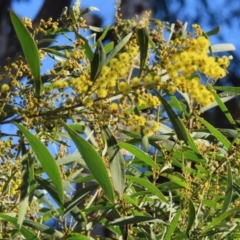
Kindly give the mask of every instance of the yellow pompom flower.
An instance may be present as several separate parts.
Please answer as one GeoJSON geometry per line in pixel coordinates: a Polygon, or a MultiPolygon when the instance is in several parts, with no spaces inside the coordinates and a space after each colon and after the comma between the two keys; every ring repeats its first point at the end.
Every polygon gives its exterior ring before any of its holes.
{"type": "Polygon", "coordinates": [[[110,68],[107,66],[103,66],[101,73],[101,75],[105,76],[106,75],[110,72],[110,68]]]}
{"type": "Polygon", "coordinates": [[[139,116],[138,119],[138,123],[140,126],[144,126],[145,125],[147,120],[146,119],[144,116],[139,116]]]}
{"type": "Polygon", "coordinates": [[[136,133],[136,134],[140,132],[141,129],[139,125],[133,125],[131,128],[131,132],[136,133]]]}
{"type": "Polygon", "coordinates": [[[101,88],[97,90],[97,96],[100,98],[105,98],[107,95],[107,90],[103,88],[101,88]]]}
{"type": "Polygon", "coordinates": [[[130,58],[129,54],[127,53],[120,53],[118,56],[119,60],[122,62],[127,64],[129,62],[130,58]]]}
{"type": "Polygon", "coordinates": [[[116,70],[111,70],[106,76],[107,79],[108,77],[109,81],[114,80],[116,81],[118,78],[118,74],[116,70]]]}
{"type": "Polygon", "coordinates": [[[149,74],[147,75],[143,78],[143,80],[145,85],[147,86],[151,84],[153,79],[152,80],[152,76],[149,74]]]}
{"type": "Polygon", "coordinates": [[[1,92],[6,93],[10,90],[10,88],[8,84],[3,84],[1,87],[1,92]]]}
{"type": "Polygon", "coordinates": [[[87,107],[89,107],[93,105],[94,101],[92,97],[87,97],[84,102],[84,105],[87,107]]]}
{"type": "Polygon", "coordinates": [[[153,135],[153,131],[149,128],[147,126],[143,131],[144,136],[145,136],[149,137],[153,135]]]}
{"type": "Polygon", "coordinates": [[[114,103],[111,103],[108,107],[108,111],[112,113],[117,113],[118,111],[118,104],[114,103]]]}
{"type": "Polygon", "coordinates": [[[53,82],[53,87],[60,89],[64,87],[63,81],[59,80],[56,80],[58,81],[53,82]]]}
{"type": "Polygon", "coordinates": [[[110,61],[110,67],[113,69],[118,69],[120,62],[117,58],[112,58],[110,61]]]}
{"type": "Polygon", "coordinates": [[[159,122],[155,122],[151,127],[150,129],[154,132],[157,132],[159,129],[161,124],[159,122]]]}
{"type": "Polygon", "coordinates": [[[140,79],[137,77],[135,77],[131,80],[132,86],[136,87],[140,85],[140,79]]]}
{"type": "Polygon", "coordinates": [[[122,83],[121,81],[118,85],[119,92],[120,90],[121,92],[125,90],[127,85],[127,83],[122,81],[122,83]]]}

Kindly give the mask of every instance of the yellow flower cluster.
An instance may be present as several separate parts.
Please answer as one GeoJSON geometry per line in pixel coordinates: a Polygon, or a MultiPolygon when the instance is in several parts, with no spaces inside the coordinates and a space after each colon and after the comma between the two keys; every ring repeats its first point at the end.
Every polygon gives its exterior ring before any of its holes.
{"type": "Polygon", "coordinates": [[[22,23],[28,28],[32,29],[32,20],[29,18],[25,17],[23,18],[22,19],[22,23]]]}
{"type": "MultiPolygon", "coordinates": [[[[184,39],[178,39],[178,38],[171,42],[171,46],[167,49],[165,48],[159,52],[160,57],[166,56],[166,52],[168,51],[168,58],[162,60],[163,66],[167,71],[170,78],[168,84],[172,82],[174,86],[180,89],[181,91],[190,93],[200,105],[206,105],[210,104],[213,100],[212,93],[207,90],[199,81],[191,81],[190,79],[193,74],[198,73],[203,74],[208,78],[212,79],[215,81],[226,76],[226,69],[229,64],[229,59],[225,56],[219,58],[215,58],[211,56],[208,56],[207,51],[210,47],[210,43],[208,39],[204,36],[197,36],[195,39],[195,37],[184,39]],[[191,87],[194,86],[194,89],[191,87]],[[203,102],[203,98],[205,99],[203,102]]],[[[194,28],[196,33],[199,34],[202,32],[199,26],[197,24],[194,28]]]]}

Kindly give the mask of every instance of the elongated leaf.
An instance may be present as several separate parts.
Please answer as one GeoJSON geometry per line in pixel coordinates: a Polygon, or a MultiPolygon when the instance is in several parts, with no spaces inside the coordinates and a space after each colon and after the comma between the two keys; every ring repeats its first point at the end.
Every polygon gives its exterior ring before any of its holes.
{"type": "Polygon", "coordinates": [[[127,36],[122,39],[110,53],[108,56],[105,64],[107,65],[109,63],[111,59],[115,57],[117,54],[125,45],[130,39],[132,35],[132,33],[129,33],[127,36]]]}
{"type": "MultiPolygon", "coordinates": [[[[42,188],[46,190],[58,205],[59,206],[61,207],[62,206],[55,188],[48,180],[40,178],[41,177],[36,176],[36,179],[38,183],[42,188]]],[[[69,210],[72,216],[80,223],[85,222],[87,221],[85,215],[81,212],[79,208],[75,206],[74,206],[69,210]]],[[[64,206],[66,206],[66,202],[70,202],[70,198],[69,196],[65,194],[63,204],[64,202],[64,206]]],[[[58,211],[61,213],[63,213],[63,209],[61,208],[58,211]]],[[[46,205],[46,202],[44,202],[45,203],[46,205]]],[[[45,201],[45,199],[43,200],[45,201]]],[[[42,201],[42,198],[41,199],[42,201]]]]}
{"type": "Polygon", "coordinates": [[[211,46],[212,52],[222,52],[231,51],[235,51],[236,49],[234,45],[229,43],[224,43],[220,44],[216,44],[211,46]]]}
{"type": "Polygon", "coordinates": [[[17,15],[11,10],[10,11],[10,17],[14,28],[21,45],[23,51],[33,76],[34,81],[35,93],[36,97],[39,97],[41,93],[42,83],[41,84],[40,69],[40,60],[37,46],[34,40],[29,32],[17,15]]]}
{"type": "Polygon", "coordinates": [[[81,17],[88,13],[92,11],[99,11],[99,9],[95,7],[89,7],[87,8],[82,11],[81,12],[80,17],[81,17]]]}
{"type": "Polygon", "coordinates": [[[142,135],[142,138],[141,138],[143,146],[145,151],[148,152],[150,148],[149,140],[148,136],[144,135],[142,135]]]}
{"type": "Polygon", "coordinates": [[[107,55],[111,50],[112,52],[113,46],[114,48],[114,43],[112,42],[110,42],[104,46],[105,52],[107,55]]]}
{"type": "Polygon", "coordinates": [[[240,87],[225,86],[214,86],[212,87],[216,90],[225,91],[223,92],[233,93],[240,94],[240,87]]]}
{"type": "MultiPolygon", "coordinates": [[[[27,156],[26,158],[22,160],[22,175],[21,190],[21,194],[19,206],[18,216],[18,220],[17,222],[19,226],[19,228],[21,228],[23,220],[24,220],[28,205],[29,201],[30,183],[30,166],[29,159],[27,156]]],[[[21,143],[22,153],[23,156],[27,154],[25,146],[25,142],[21,143]]]]}
{"type": "Polygon", "coordinates": [[[145,216],[126,216],[128,217],[123,217],[116,219],[113,221],[109,222],[109,225],[122,225],[133,224],[143,222],[150,222],[148,221],[152,222],[154,221],[158,222],[163,223],[161,220],[151,217],[145,216]]]}
{"type": "Polygon", "coordinates": [[[240,211],[240,207],[236,207],[236,208],[231,209],[226,212],[223,213],[217,217],[213,219],[213,221],[206,226],[202,231],[201,235],[200,236],[209,231],[212,229],[214,229],[216,225],[217,225],[222,222],[227,218],[230,216],[234,215],[235,214],[240,211]]]}
{"type": "Polygon", "coordinates": [[[195,208],[193,203],[189,198],[188,205],[188,223],[186,231],[186,234],[189,238],[189,232],[190,232],[193,225],[195,221],[196,215],[195,208]]]}
{"type": "Polygon", "coordinates": [[[207,121],[200,117],[196,116],[199,121],[211,132],[216,139],[220,141],[227,150],[229,150],[231,146],[231,144],[227,138],[225,136],[209,123],[207,121]]]}
{"type": "MultiPolygon", "coordinates": [[[[19,230],[26,239],[33,240],[39,240],[37,239],[41,240],[36,236],[36,234],[32,232],[28,229],[22,226],[19,230]]],[[[7,222],[9,222],[15,226],[16,228],[18,227],[17,218],[10,216],[6,214],[0,213],[0,218],[7,222]]]]}
{"type": "Polygon", "coordinates": [[[227,183],[227,187],[226,191],[223,205],[222,210],[223,213],[226,212],[230,204],[232,199],[233,189],[233,181],[232,177],[231,166],[229,162],[228,163],[228,170],[227,183]]]}
{"type": "Polygon", "coordinates": [[[136,183],[134,184],[139,184],[150,191],[155,195],[162,201],[166,203],[168,203],[168,200],[166,198],[159,189],[150,182],[149,181],[142,178],[137,177],[133,176],[127,175],[127,177],[130,181],[136,183]]]}
{"type": "Polygon", "coordinates": [[[182,210],[183,209],[179,208],[173,219],[170,224],[169,228],[168,228],[164,239],[167,240],[171,240],[171,237],[173,233],[177,226],[179,218],[180,218],[182,211],[182,210]]]}
{"type": "MultiPolygon", "coordinates": [[[[109,28],[109,26],[107,26],[104,30],[100,37],[99,36],[98,41],[101,41],[102,42],[106,36],[108,32],[109,28]]],[[[97,41],[95,44],[93,44],[92,48],[96,46],[97,45],[97,41]]]]}
{"type": "Polygon", "coordinates": [[[220,26],[218,26],[216,27],[211,30],[205,33],[209,36],[216,35],[220,32],[220,26]]]}
{"type": "Polygon", "coordinates": [[[64,122],[61,119],[61,122],[64,127],[75,144],[82,156],[85,162],[92,174],[95,178],[96,180],[102,188],[106,195],[106,196],[109,200],[113,202],[114,200],[114,196],[113,187],[111,182],[106,168],[102,160],[96,151],[86,140],[81,137],[64,122]]]}
{"type": "Polygon", "coordinates": [[[148,48],[149,38],[148,33],[146,28],[140,28],[142,29],[137,29],[136,32],[139,44],[140,50],[140,64],[139,77],[140,77],[144,67],[147,57],[148,52],[148,48]]]}
{"type": "MultiPolygon", "coordinates": [[[[221,100],[221,98],[217,95],[219,94],[214,93],[215,100],[218,104],[218,105],[226,117],[232,126],[233,125],[235,128],[236,126],[236,124],[231,115],[226,106],[221,100]]],[[[209,84],[208,83],[208,88],[211,90],[213,90],[212,86],[209,84]]]]}
{"type": "Polygon", "coordinates": [[[34,178],[34,166],[32,156],[31,158],[30,153],[28,157],[29,159],[29,180],[30,184],[29,189],[29,205],[32,201],[34,196],[36,186],[36,182],[34,178]]]}
{"type": "Polygon", "coordinates": [[[66,59],[70,57],[71,56],[67,57],[66,54],[59,51],[55,49],[47,48],[42,48],[43,51],[49,53],[50,53],[50,57],[53,53],[54,56],[53,59],[56,59],[54,58],[55,56],[55,55],[63,58],[67,58],[66,59]]]}
{"type": "Polygon", "coordinates": [[[93,55],[94,55],[90,46],[87,39],[82,36],[75,30],[74,31],[75,35],[77,39],[80,39],[84,41],[84,43],[82,47],[84,50],[87,57],[90,62],[93,60],[93,55]]]}
{"type": "Polygon", "coordinates": [[[91,73],[90,75],[91,81],[95,81],[101,72],[103,67],[105,64],[106,59],[106,55],[102,42],[98,40],[97,42],[97,46],[91,62],[91,73]]]}
{"type": "Polygon", "coordinates": [[[57,166],[56,162],[44,144],[36,137],[32,134],[23,126],[18,123],[14,122],[14,123],[27,139],[34,152],[38,159],[41,164],[41,165],[48,176],[55,186],[57,190],[58,195],[61,202],[63,202],[63,194],[64,194],[63,190],[63,186],[61,178],[60,173],[59,167],[57,166]]]}
{"type": "Polygon", "coordinates": [[[185,127],[178,116],[176,114],[172,109],[164,98],[157,92],[156,92],[166,111],[170,119],[174,129],[177,135],[179,140],[182,140],[186,142],[187,143],[189,139],[189,135],[185,127]]]}
{"type": "Polygon", "coordinates": [[[154,162],[152,158],[151,158],[141,150],[138,148],[130,144],[123,142],[118,143],[119,146],[124,149],[131,153],[139,159],[141,160],[148,165],[155,169],[160,169],[160,167],[154,162]]]}
{"type": "Polygon", "coordinates": [[[109,158],[110,164],[110,169],[111,177],[113,184],[114,188],[119,194],[120,198],[122,198],[125,187],[125,165],[123,156],[116,140],[107,126],[104,126],[103,128],[105,135],[107,143],[108,148],[107,150],[109,158]]]}
{"type": "Polygon", "coordinates": [[[189,187],[189,185],[184,180],[180,178],[170,174],[163,173],[160,175],[168,178],[173,182],[179,185],[180,186],[188,189],[189,187]]]}
{"type": "Polygon", "coordinates": [[[75,233],[68,235],[68,240],[93,240],[93,238],[91,238],[91,237],[76,233],[75,233]]]}
{"type": "Polygon", "coordinates": [[[64,204],[65,209],[64,214],[65,216],[75,207],[80,203],[80,201],[84,199],[85,197],[90,196],[91,192],[97,188],[99,186],[97,185],[92,185],[88,186],[82,189],[75,194],[73,198],[66,202],[64,204]]]}
{"type": "MultiPolygon", "coordinates": [[[[31,228],[41,232],[50,236],[53,238],[55,237],[57,239],[61,239],[63,237],[63,233],[62,233],[59,231],[49,227],[43,224],[38,223],[30,220],[25,220],[23,223],[23,225],[31,228]]],[[[25,238],[28,240],[28,239],[30,240],[31,238],[25,238]]],[[[36,237],[36,234],[35,235],[36,237]]]]}
{"type": "MultiPolygon", "coordinates": [[[[201,108],[200,110],[202,113],[211,109],[219,105],[218,104],[215,100],[213,103],[207,106],[201,108]]],[[[221,97],[221,101],[224,103],[229,101],[237,96],[238,95],[234,95],[233,93],[233,97],[232,94],[228,94],[231,95],[232,96],[227,97],[221,97]]]]}
{"type": "Polygon", "coordinates": [[[53,39],[45,39],[47,38],[40,40],[37,42],[37,45],[40,45],[41,43],[52,42],[59,42],[57,40],[53,39]]]}

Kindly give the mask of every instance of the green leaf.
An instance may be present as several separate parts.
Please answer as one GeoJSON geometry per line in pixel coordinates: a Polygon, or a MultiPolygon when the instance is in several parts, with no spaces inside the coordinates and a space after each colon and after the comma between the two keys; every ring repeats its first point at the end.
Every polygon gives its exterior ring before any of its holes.
{"type": "Polygon", "coordinates": [[[162,201],[166,203],[168,203],[168,201],[159,189],[155,186],[148,180],[145,180],[145,179],[133,176],[127,175],[127,178],[132,182],[135,184],[138,184],[142,186],[150,191],[155,195],[162,201]]]}
{"type": "Polygon", "coordinates": [[[81,12],[80,17],[82,17],[86,14],[92,11],[99,11],[99,9],[95,7],[89,7],[85,9],[81,12]]]}
{"type": "Polygon", "coordinates": [[[183,181],[184,180],[180,178],[170,174],[165,173],[161,173],[161,176],[167,177],[168,178],[173,182],[177,184],[182,187],[187,188],[185,189],[189,189],[189,186],[187,182],[183,181]]]}
{"type": "Polygon", "coordinates": [[[75,35],[77,39],[80,39],[84,41],[84,45],[83,43],[82,47],[84,50],[87,57],[90,62],[94,59],[93,58],[94,55],[90,46],[87,39],[82,36],[75,30],[74,31],[75,35]]]}
{"type": "MultiPolygon", "coordinates": [[[[109,26],[107,26],[104,30],[100,37],[99,36],[98,41],[101,41],[102,42],[106,36],[108,32],[109,28],[109,26]]],[[[93,44],[92,48],[96,46],[97,44],[97,42],[93,44]]]]}
{"type": "Polygon", "coordinates": [[[65,59],[70,58],[66,56],[66,54],[59,51],[55,49],[51,48],[42,48],[41,50],[50,54],[48,55],[51,56],[54,60],[55,58],[56,57],[52,55],[55,55],[63,58],[67,58],[65,59]]]}
{"type": "Polygon", "coordinates": [[[214,229],[217,224],[221,223],[227,218],[235,214],[240,211],[240,207],[235,207],[237,208],[230,209],[230,210],[219,215],[218,217],[214,218],[212,222],[208,224],[205,228],[204,227],[200,236],[209,231],[212,229],[214,229]]]}
{"type": "Polygon", "coordinates": [[[127,36],[122,39],[110,53],[108,56],[105,64],[107,65],[110,61],[110,60],[116,56],[119,51],[123,48],[130,39],[132,35],[132,33],[129,33],[127,36]]]}
{"type": "Polygon", "coordinates": [[[228,163],[228,170],[227,183],[227,187],[226,191],[223,205],[222,210],[223,213],[226,212],[230,204],[232,199],[233,189],[233,181],[232,177],[231,166],[229,162],[228,163]]]}
{"type": "Polygon", "coordinates": [[[106,55],[102,42],[98,40],[97,42],[97,46],[94,54],[93,57],[92,61],[90,63],[91,68],[91,72],[90,77],[91,81],[95,81],[101,72],[103,67],[105,64],[106,59],[106,55]]]}
{"type": "Polygon", "coordinates": [[[149,140],[148,136],[144,135],[142,135],[142,138],[141,138],[143,146],[145,151],[148,152],[150,148],[149,140]]]}
{"type": "Polygon", "coordinates": [[[171,237],[178,224],[178,221],[181,215],[182,211],[182,210],[183,209],[179,208],[173,219],[170,224],[169,228],[168,228],[164,238],[166,240],[171,240],[171,237]]]}
{"type": "Polygon", "coordinates": [[[227,138],[219,131],[209,123],[205,120],[202,118],[198,116],[196,116],[199,121],[206,127],[219,142],[228,150],[231,148],[231,144],[227,138]]]}
{"type": "Polygon", "coordinates": [[[14,122],[14,123],[27,139],[34,152],[38,159],[41,164],[41,165],[46,173],[52,181],[56,188],[60,201],[63,202],[63,194],[64,194],[63,190],[63,186],[62,182],[59,168],[56,163],[56,162],[44,144],[36,137],[32,134],[23,126],[18,123],[14,122]]]}
{"type": "MultiPolygon", "coordinates": [[[[26,239],[33,240],[39,240],[37,239],[41,240],[36,236],[36,234],[32,232],[28,229],[22,226],[21,227],[19,230],[26,239]]],[[[0,213],[0,218],[7,222],[9,222],[15,226],[17,229],[18,225],[17,220],[15,217],[10,216],[7,214],[0,213]]]]}
{"type": "Polygon", "coordinates": [[[49,42],[53,43],[51,42],[57,42],[58,44],[58,41],[54,39],[46,39],[48,38],[40,40],[37,42],[37,45],[39,45],[43,43],[47,43],[46,42],[48,43],[49,42]]]}
{"type": "Polygon", "coordinates": [[[67,239],[70,240],[88,240],[93,238],[90,238],[87,236],[81,234],[75,233],[71,233],[73,234],[68,235],[67,239]]]}
{"type": "Polygon", "coordinates": [[[29,159],[29,180],[30,184],[29,189],[29,203],[31,203],[33,199],[35,191],[36,186],[36,182],[34,176],[34,166],[32,156],[31,158],[30,153],[28,157],[29,159]]]}
{"type": "Polygon", "coordinates": [[[74,207],[77,207],[81,201],[92,193],[98,186],[98,185],[94,184],[96,185],[92,185],[85,187],[76,193],[75,193],[74,197],[70,199],[64,203],[64,209],[65,207],[64,213],[65,217],[74,207]]]}
{"type": "MultiPolygon", "coordinates": [[[[38,231],[47,235],[51,236],[51,238],[61,239],[63,237],[63,233],[62,233],[59,231],[51,228],[43,224],[38,223],[30,220],[25,220],[23,223],[23,225],[28,227],[29,229],[29,227],[38,231]]],[[[31,240],[36,238],[25,238],[28,240],[28,239],[31,240]]],[[[37,234],[33,235],[36,236],[36,235],[37,234]]]]}
{"type": "Polygon", "coordinates": [[[188,223],[186,231],[186,234],[189,238],[189,232],[190,232],[193,225],[195,221],[196,215],[195,208],[193,203],[189,198],[188,205],[188,223]]]}
{"type": "Polygon", "coordinates": [[[77,132],[82,133],[84,132],[85,128],[85,126],[80,124],[69,124],[70,127],[77,132]]]}
{"type": "Polygon", "coordinates": [[[10,11],[10,17],[14,28],[21,45],[23,51],[27,61],[30,69],[33,76],[34,81],[35,93],[36,97],[40,97],[41,91],[42,86],[40,74],[40,60],[37,46],[35,42],[30,33],[24,25],[18,16],[11,10],[10,11]]]}
{"type": "Polygon", "coordinates": [[[144,67],[145,63],[147,59],[148,52],[148,48],[149,38],[148,33],[146,28],[142,28],[140,29],[136,29],[136,32],[139,44],[140,50],[140,66],[139,77],[140,77],[144,67]]]}
{"type": "Polygon", "coordinates": [[[96,180],[102,188],[105,193],[107,198],[112,202],[114,201],[114,193],[112,185],[106,168],[101,158],[96,151],[86,140],[81,137],[73,130],[63,121],[61,119],[61,122],[78,149],[84,160],[89,169],[96,180]]]}
{"type": "Polygon", "coordinates": [[[220,32],[220,26],[218,26],[216,27],[211,30],[205,33],[209,36],[216,35],[220,32]]]}
{"type": "MultiPolygon", "coordinates": [[[[215,98],[215,100],[222,111],[223,113],[226,117],[232,126],[233,125],[236,129],[236,124],[234,120],[231,115],[226,106],[222,101],[220,97],[217,95],[219,94],[213,93],[215,98]]],[[[209,90],[213,90],[212,85],[208,84],[208,86],[209,90]]]]}
{"type": "Polygon", "coordinates": [[[151,158],[141,150],[138,148],[130,144],[123,142],[121,142],[117,144],[119,145],[119,146],[124,149],[131,153],[139,159],[148,165],[155,169],[160,169],[160,168],[157,163],[154,162],[152,158],[151,158]]]}
{"type": "MultiPolygon", "coordinates": [[[[30,185],[31,184],[30,179],[30,165],[29,158],[28,156],[22,160],[22,176],[21,189],[21,193],[19,207],[18,216],[18,220],[17,222],[19,226],[19,230],[21,228],[28,206],[29,201],[30,185]]],[[[25,147],[25,143],[23,141],[21,144],[22,152],[22,156],[26,156],[27,152],[25,147]]]]}
{"type": "Polygon", "coordinates": [[[223,92],[233,93],[240,94],[240,87],[225,86],[214,86],[212,87],[216,90],[225,91],[223,92]]]}
{"type": "Polygon", "coordinates": [[[107,55],[111,50],[112,52],[113,46],[114,48],[114,43],[112,42],[110,42],[104,46],[105,52],[107,55]]]}
{"type": "Polygon", "coordinates": [[[134,224],[142,222],[157,222],[164,223],[160,220],[152,217],[144,216],[126,216],[128,217],[123,217],[115,219],[114,221],[110,221],[109,223],[110,227],[112,225],[123,225],[134,224]]]}
{"type": "Polygon", "coordinates": [[[166,112],[167,112],[168,116],[170,119],[174,129],[177,135],[179,140],[182,140],[186,142],[186,144],[189,140],[189,135],[185,127],[180,119],[177,115],[172,109],[164,98],[157,92],[156,92],[160,100],[163,105],[166,112]]]}
{"type": "Polygon", "coordinates": [[[111,177],[113,184],[114,188],[119,194],[120,198],[122,198],[125,187],[125,165],[123,156],[116,140],[107,126],[104,126],[103,128],[105,135],[107,143],[108,149],[107,148],[110,164],[110,169],[111,177]]]}
{"type": "MultiPolygon", "coordinates": [[[[58,205],[58,206],[62,207],[58,194],[57,194],[55,186],[47,180],[45,179],[39,178],[41,177],[36,176],[37,183],[43,188],[41,189],[45,189],[48,193],[54,200],[58,205]]],[[[81,212],[79,208],[75,206],[74,206],[69,210],[72,216],[80,223],[85,222],[87,221],[85,215],[81,212]]],[[[65,207],[66,202],[70,202],[71,198],[67,195],[65,193],[63,203],[65,207]]],[[[61,213],[63,213],[63,209],[61,207],[58,211],[61,213]]],[[[48,205],[49,205],[46,201],[46,199],[43,199],[44,203],[48,205]]],[[[42,202],[42,197],[40,199],[42,202]]],[[[50,203],[51,205],[53,204],[51,203],[50,203]]],[[[51,209],[51,206],[50,207],[51,209]]]]}

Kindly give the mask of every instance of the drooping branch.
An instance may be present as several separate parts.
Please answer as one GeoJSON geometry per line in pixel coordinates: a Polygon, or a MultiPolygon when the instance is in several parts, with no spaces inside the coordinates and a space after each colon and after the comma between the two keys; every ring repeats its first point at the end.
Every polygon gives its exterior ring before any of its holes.
{"type": "MultiPolygon", "coordinates": [[[[2,66],[6,64],[6,58],[9,57],[14,58],[14,57],[17,52],[21,52],[21,48],[17,38],[16,39],[15,33],[11,25],[11,23],[9,15],[9,9],[11,6],[11,1],[7,0],[4,0],[0,1],[0,47],[0,65],[3,65],[2,66]]],[[[49,0],[45,0],[42,6],[37,15],[33,21],[33,26],[35,26],[39,23],[40,19],[44,19],[46,20],[51,17],[55,20],[61,15],[62,9],[66,6],[70,7],[71,0],[65,0],[57,1],[57,4],[55,1],[49,0]]],[[[26,14],[27,16],[27,11],[26,14]]]]}

